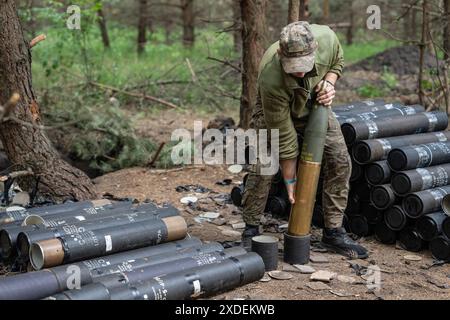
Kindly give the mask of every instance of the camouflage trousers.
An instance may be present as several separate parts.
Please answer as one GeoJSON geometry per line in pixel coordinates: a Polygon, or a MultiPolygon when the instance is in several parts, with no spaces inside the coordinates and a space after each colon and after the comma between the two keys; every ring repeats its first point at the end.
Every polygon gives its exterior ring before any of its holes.
{"type": "MultiPolygon", "coordinates": [[[[350,185],[349,181],[351,175],[352,165],[345,141],[341,131],[339,123],[332,112],[329,112],[328,129],[324,152],[324,159],[322,165],[323,191],[322,196],[322,205],[324,213],[325,228],[341,228],[345,210],[347,206],[350,185]]],[[[261,164],[251,165],[243,196],[243,216],[244,220],[247,224],[256,226],[260,224],[260,218],[264,212],[272,182],[274,176],[260,175],[261,164]]],[[[257,109],[252,120],[252,126],[257,129],[263,129],[265,126],[262,111],[257,109]]],[[[301,138],[299,138],[299,143],[300,149],[302,144],[301,138]]],[[[303,137],[302,132],[300,131],[298,136],[303,137]]]]}

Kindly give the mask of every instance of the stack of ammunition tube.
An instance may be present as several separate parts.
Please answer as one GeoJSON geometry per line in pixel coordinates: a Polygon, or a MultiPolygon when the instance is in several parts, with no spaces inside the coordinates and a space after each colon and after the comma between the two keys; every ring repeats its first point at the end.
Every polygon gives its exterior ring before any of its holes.
{"type": "MultiPolygon", "coordinates": [[[[444,111],[425,112],[425,108],[419,105],[407,106],[400,103],[387,103],[383,100],[359,102],[333,107],[333,111],[340,124],[352,161],[351,189],[344,220],[344,225],[348,231],[362,237],[374,235],[381,243],[394,244],[398,241],[406,250],[417,252],[429,247],[436,259],[450,262],[450,131],[447,131],[448,117],[444,111]],[[449,195],[447,205],[442,204],[445,195],[449,195]]],[[[266,210],[282,217],[289,216],[290,207],[280,173],[274,179],[266,210]]],[[[321,203],[322,192],[318,189],[313,224],[323,226],[321,203]]],[[[242,198],[243,185],[233,191],[242,198]]],[[[240,206],[240,201],[234,204],[240,206]]]]}
{"type": "MultiPolygon", "coordinates": [[[[429,248],[436,259],[450,262],[450,249],[448,237],[443,231],[444,222],[449,216],[444,212],[442,204],[443,198],[450,193],[450,132],[446,131],[448,126],[448,115],[444,112],[426,112],[419,106],[395,106],[404,111],[402,115],[395,115],[384,110],[373,112],[371,117],[359,115],[367,113],[364,106],[359,112],[359,107],[351,108],[352,115],[347,117],[351,122],[343,121],[339,109],[334,110],[341,123],[341,127],[354,165],[348,206],[346,213],[346,226],[349,231],[359,236],[374,235],[381,243],[394,244],[398,241],[402,247],[409,251],[416,252],[429,248]]],[[[384,102],[374,102],[375,106],[384,102]]]]}
{"type": "Polygon", "coordinates": [[[264,262],[257,254],[247,252],[242,248],[225,249],[218,243],[203,244],[199,239],[188,237],[186,223],[176,208],[169,206],[158,206],[152,203],[134,205],[130,202],[111,203],[107,200],[100,200],[29,209],[0,212],[0,246],[2,254],[2,264],[13,267],[19,265],[35,271],[0,278],[0,300],[29,299],[95,300],[170,299],[190,299],[209,296],[259,280],[264,274],[264,262]]]}

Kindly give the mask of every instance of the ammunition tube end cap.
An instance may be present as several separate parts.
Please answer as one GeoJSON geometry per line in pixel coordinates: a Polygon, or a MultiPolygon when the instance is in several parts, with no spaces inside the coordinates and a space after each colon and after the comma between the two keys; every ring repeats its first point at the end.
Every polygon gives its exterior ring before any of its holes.
{"type": "Polygon", "coordinates": [[[442,201],[442,208],[445,213],[450,216],[450,194],[445,196],[444,197],[442,201]]]}
{"type": "Polygon", "coordinates": [[[30,250],[30,260],[32,265],[35,270],[41,270],[42,268],[49,267],[57,266],[62,264],[64,260],[64,250],[60,239],[51,239],[37,242],[32,244],[30,250]]]}
{"type": "Polygon", "coordinates": [[[22,224],[22,226],[36,225],[45,224],[45,221],[41,216],[37,215],[28,215],[24,220],[22,224]]]}
{"type": "Polygon", "coordinates": [[[111,205],[112,204],[110,200],[104,199],[100,199],[98,200],[94,200],[93,199],[92,204],[95,208],[102,207],[107,205],[111,205]]]}
{"type": "Polygon", "coordinates": [[[173,216],[175,217],[170,217],[162,219],[162,220],[166,226],[167,230],[167,242],[171,241],[180,240],[185,238],[187,234],[187,224],[184,218],[180,216],[173,216]]]}

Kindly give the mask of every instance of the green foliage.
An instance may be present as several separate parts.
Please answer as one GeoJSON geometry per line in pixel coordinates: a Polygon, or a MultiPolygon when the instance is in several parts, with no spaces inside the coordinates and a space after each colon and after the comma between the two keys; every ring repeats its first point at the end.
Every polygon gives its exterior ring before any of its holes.
{"type": "Polygon", "coordinates": [[[389,71],[388,70],[386,67],[381,77],[381,80],[386,84],[388,88],[392,90],[396,88],[398,84],[398,80],[396,76],[396,75],[389,71]]]}
{"type": "Polygon", "coordinates": [[[375,86],[371,84],[367,84],[357,89],[358,93],[361,97],[368,98],[374,98],[381,97],[384,95],[384,91],[376,86],[375,86]]]}
{"type": "Polygon", "coordinates": [[[345,58],[346,64],[352,64],[384,51],[389,48],[394,47],[399,43],[392,40],[377,40],[369,42],[361,42],[350,45],[345,44],[345,39],[341,38],[341,43],[343,47],[345,58]]]}

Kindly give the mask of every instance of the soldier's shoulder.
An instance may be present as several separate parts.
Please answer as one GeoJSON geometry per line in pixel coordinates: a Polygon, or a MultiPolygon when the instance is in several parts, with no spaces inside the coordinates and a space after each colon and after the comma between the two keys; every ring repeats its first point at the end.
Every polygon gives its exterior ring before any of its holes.
{"type": "Polygon", "coordinates": [[[326,25],[312,24],[311,27],[313,33],[316,39],[319,43],[322,42],[326,42],[333,41],[336,39],[336,35],[334,31],[328,26],[326,25]]]}
{"type": "Polygon", "coordinates": [[[281,70],[280,59],[279,61],[277,50],[278,52],[279,44],[278,42],[272,44],[269,48],[265,53],[262,59],[260,64],[258,81],[260,85],[273,88],[278,87],[282,87],[284,82],[281,70]]]}

